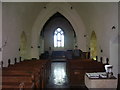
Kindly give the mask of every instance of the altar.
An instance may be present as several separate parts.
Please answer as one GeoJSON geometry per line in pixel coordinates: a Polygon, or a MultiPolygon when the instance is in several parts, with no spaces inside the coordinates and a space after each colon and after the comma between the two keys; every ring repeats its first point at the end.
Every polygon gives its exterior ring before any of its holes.
{"type": "Polygon", "coordinates": [[[103,90],[108,88],[108,89],[112,90],[116,90],[117,86],[117,78],[113,76],[114,77],[108,78],[107,78],[105,74],[107,73],[103,72],[99,72],[97,73],[86,73],[85,76],[85,84],[88,89],[92,89],[95,88],[98,90],[98,89],[102,90],[101,89],[103,90]]]}

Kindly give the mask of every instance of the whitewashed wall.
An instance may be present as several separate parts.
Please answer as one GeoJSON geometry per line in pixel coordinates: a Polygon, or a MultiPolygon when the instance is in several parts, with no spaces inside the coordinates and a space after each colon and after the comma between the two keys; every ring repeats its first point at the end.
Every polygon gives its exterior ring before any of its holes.
{"type": "Polygon", "coordinates": [[[117,77],[118,73],[118,52],[117,54],[118,50],[118,37],[114,38],[114,39],[110,41],[110,64],[114,65],[113,66],[113,72],[116,77],[117,77]]]}
{"type": "Polygon", "coordinates": [[[2,43],[4,44],[7,40],[7,43],[5,47],[3,49],[3,56],[4,66],[7,66],[8,64],[8,59],[11,59],[13,64],[14,62],[14,57],[19,58],[20,54],[19,56],[20,41],[20,37],[22,33],[22,31],[24,31],[27,37],[27,53],[26,57],[27,59],[31,58],[30,54],[31,48],[31,34],[32,26],[37,15],[41,9],[43,7],[44,3],[40,4],[42,3],[18,3],[20,2],[16,3],[5,3],[4,1],[3,6],[2,12],[3,14],[2,20],[3,26],[3,30],[2,37],[3,35],[2,41],[3,39],[2,43]]]}
{"type": "Polygon", "coordinates": [[[113,72],[116,77],[117,77],[118,71],[118,43],[117,39],[118,35],[118,3],[101,3],[97,4],[94,4],[94,5],[96,9],[96,17],[93,18],[94,22],[94,26],[93,27],[96,32],[98,40],[98,44],[100,47],[99,51],[101,49],[104,51],[101,53],[99,53],[99,56],[106,57],[108,57],[111,65],[113,65],[113,72]],[[113,26],[117,27],[114,29],[112,29],[113,26]],[[111,42],[112,40],[112,44],[111,42]]]}
{"type": "Polygon", "coordinates": [[[1,48],[0,53],[0,61],[2,61],[2,3],[0,1],[0,50],[1,48]]]}
{"type": "Polygon", "coordinates": [[[6,44],[3,49],[3,60],[4,66],[6,66],[9,64],[7,63],[9,58],[10,59],[13,61],[11,62],[13,65],[14,61],[14,58],[16,58],[14,57],[19,58],[19,53],[18,49],[19,51],[20,34],[22,30],[22,26],[23,27],[20,19],[19,16],[20,13],[18,13],[15,11],[19,8],[15,9],[15,7],[17,7],[12,4],[3,3],[3,18],[2,16],[3,20],[2,22],[3,24],[3,31],[2,35],[3,35],[2,39],[3,41],[2,40],[3,45],[4,45],[6,41],[6,44]]]}
{"type": "Polygon", "coordinates": [[[84,22],[87,29],[86,28],[87,34],[87,50],[90,42],[90,39],[92,31],[95,31],[97,38],[97,48],[98,46],[97,52],[99,57],[105,57],[110,59],[110,64],[112,64],[114,68],[114,73],[117,74],[118,72],[118,61],[117,54],[118,54],[117,50],[117,46],[115,46],[119,43],[117,41],[115,45],[114,43],[110,44],[111,40],[112,42],[118,35],[118,5],[117,1],[116,3],[109,2],[107,3],[103,2],[103,3],[73,3],[73,5],[79,13],[79,16],[80,14],[84,22]],[[114,29],[112,29],[113,26],[117,27],[114,29]],[[101,53],[100,51],[102,48],[103,52],[101,53]],[[84,8],[79,8],[79,6],[83,7],[84,8]]]}
{"type": "MultiPolygon", "coordinates": [[[[120,57],[120,30],[118,30],[118,72],[120,75],[120,59],[119,61],[120,57]]],[[[118,26],[120,23],[120,3],[119,1],[118,10],[118,26]]],[[[120,28],[120,26],[117,27],[120,28]]]]}
{"type": "Polygon", "coordinates": [[[120,75],[120,59],[119,61],[120,57],[120,34],[119,32],[118,41],[118,72],[120,75]]]}
{"type": "MultiPolygon", "coordinates": [[[[2,60],[2,3],[0,1],[0,63],[2,60]]],[[[2,70],[0,70],[0,75],[2,76],[2,70]]],[[[2,80],[2,79],[1,77],[0,80],[1,82],[2,80]]],[[[1,90],[3,88],[1,87],[0,87],[1,90]]],[[[2,82],[0,83],[2,86],[2,82]]],[[[0,66],[1,68],[1,63],[0,66]]]]}

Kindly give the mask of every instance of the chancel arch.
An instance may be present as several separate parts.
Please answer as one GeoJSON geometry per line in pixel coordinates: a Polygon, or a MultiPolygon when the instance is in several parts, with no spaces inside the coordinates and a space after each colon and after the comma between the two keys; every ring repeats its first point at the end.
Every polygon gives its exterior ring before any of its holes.
{"type": "Polygon", "coordinates": [[[84,24],[80,16],[76,11],[77,10],[73,9],[71,11],[71,5],[67,3],[50,3],[46,5],[46,9],[43,9],[39,14],[33,26],[32,31],[32,39],[31,43],[35,48],[31,49],[31,57],[35,57],[38,58],[39,56],[39,52],[37,48],[36,48],[38,44],[39,44],[39,39],[40,33],[42,29],[45,24],[49,19],[52,16],[57,12],[61,13],[71,24],[76,33],[76,40],[78,47],[79,48],[80,48],[84,51],[86,51],[86,38],[84,38],[83,34],[87,33],[86,32],[84,24]],[[82,45],[83,44],[85,45],[82,45]]]}
{"type": "Polygon", "coordinates": [[[94,60],[96,60],[97,52],[97,39],[96,34],[93,30],[92,32],[90,42],[90,57],[94,60]]]}
{"type": "Polygon", "coordinates": [[[25,33],[24,30],[21,34],[20,39],[20,55],[24,60],[26,56],[26,51],[27,47],[26,49],[27,43],[27,38],[25,33]]]}
{"type": "Polygon", "coordinates": [[[52,51],[64,51],[69,49],[69,50],[74,48],[75,42],[74,44],[75,40],[75,35],[76,37],[75,33],[76,34],[71,24],[70,23],[63,15],[58,12],[56,13],[52,16],[50,18],[45,24],[41,32],[43,34],[44,42],[44,51],[48,51],[49,47],[51,47],[52,51]]]}

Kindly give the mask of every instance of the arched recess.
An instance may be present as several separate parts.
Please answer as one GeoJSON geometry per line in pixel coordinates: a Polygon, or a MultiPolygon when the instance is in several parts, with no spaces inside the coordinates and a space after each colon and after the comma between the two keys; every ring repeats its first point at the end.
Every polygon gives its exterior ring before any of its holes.
{"type": "Polygon", "coordinates": [[[27,40],[25,32],[24,31],[21,33],[20,40],[20,55],[22,58],[23,59],[27,58],[26,57],[26,52],[27,40]]]}
{"type": "Polygon", "coordinates": [[[74,49],[75,39],[74,39],[76,35],[76,34],[71,24],[70,23],[64,16],[57,12],[58,13],[56,13],[52,16],[50,17],[48,21],[47,21],[43,27],[42,32],[41,30],[41,34],[44,34],[42,35],[44,39],[44,50],[47,51],[50,49],[47,47],[52,47],[50,48],[54,51],[62,51],[70,49],[74,49]],[[63,31],[64,39],[64,47],[54,47],[54,38],[55,30],[59,29],[58,28],[62,30],[63,31]]]}
{"type": "Polygon", "coordinates": [[[92,31],[90,42],[90,57],[95,60],[96,60],[97,52],[97,39],[96,35],[94,31],[92,31]]]}
{"type": "MultiPolygon", "coordinates": [[[[83,35],[87,33],[86,32],[84,24],[80,16],[76,11],[75,9],[71,9],[72,6],[70,4],[66,3],[49,3],[46,5],[46,9],[44,9],[41,11],[36,19],[32,29],[32,40],[31,42],[32,46],[37,47],[38,44],[39,46],[39,36],[42,29],[44,25],[48,20],[51,16],[52,16],[57,12],[61,13],[71,24],[73,27],[76,33],[76,39],[78,47],[79,48],[83,50],[84,51],[86,51],[86,37],[85,39],[83,35]]],[[[33,48],[31,51],[31,57],[35,57],[38,58],[39,56],[39,52],[37,48],[33,48]]]]}
{"type": "Polygon", "coordinates": [[[43,52],[44,54],[44,37],[43,32],[42,30],[39,38],[39,48],[40,46],[39,51],[39,57],[43,52]]]}

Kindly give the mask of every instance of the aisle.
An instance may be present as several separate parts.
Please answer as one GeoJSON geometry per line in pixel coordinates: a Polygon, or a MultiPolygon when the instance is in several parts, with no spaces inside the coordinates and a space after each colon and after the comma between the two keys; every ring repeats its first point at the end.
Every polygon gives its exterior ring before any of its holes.
{"type": "Polygon", "coordinates": [[[82,86],[74,86],[74,87],[69,85],[69,82],[67,70],[68,69],[66,65],[66,61],[54,60],[55,61],[51,62],[51,74],[46,88],[48,89],[46,90],[60,90],[58,89],[63,90],[68,90],[72,88],[72,89],[81,90],[89,90],[85,87],[87,86],[80,85],[82,86]]]}
{"type": "Polygon", "coordinates": [[[47,88],[69,88],[69,84],[67,75],[66,70],[66,62],[52,62],[51,65],[51,73],[48,85],[47,84],[47,88]]]}

